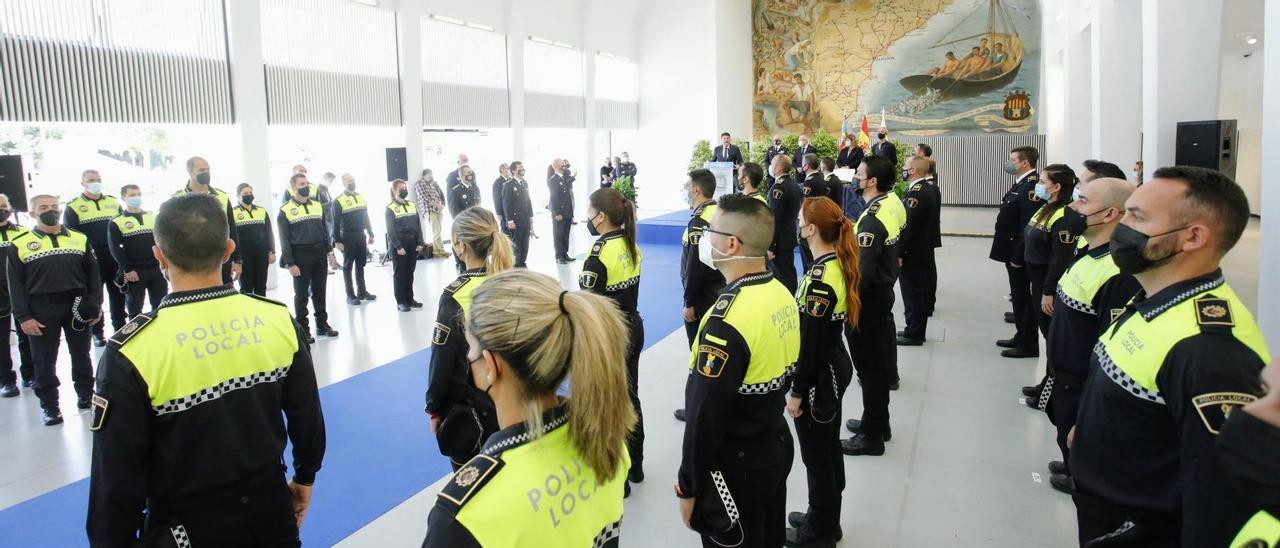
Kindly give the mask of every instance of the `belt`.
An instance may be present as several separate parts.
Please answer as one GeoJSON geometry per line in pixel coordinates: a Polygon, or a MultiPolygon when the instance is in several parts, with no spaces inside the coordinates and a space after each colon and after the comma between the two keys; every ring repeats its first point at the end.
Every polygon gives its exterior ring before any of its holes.
{"type": "Polygon", "coordinates": [[[291,244],[294,252],[320,252],[327,251],[327,244],[322,242],[318,243],[304,244],[291,244]]]}
{"type": "Polygon", "coordinates": [[[73,301],[78,297],[86,296],[87,292],[83,290],[70,290],[66,291],[44,294],[33,294],[28,297],[32,302],[52,303],[64,303],[73,301]]]}

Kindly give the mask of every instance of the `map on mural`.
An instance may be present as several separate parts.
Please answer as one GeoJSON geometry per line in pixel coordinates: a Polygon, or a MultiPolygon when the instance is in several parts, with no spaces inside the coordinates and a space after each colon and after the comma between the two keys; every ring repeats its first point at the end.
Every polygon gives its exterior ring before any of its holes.
{"type": "Polygon", "coordinates": [[[883,123],[896,132],[918,135],[976,132],[1034,133],[1039,85],[1040,12],[1037,0],[753,0],[753,55],[755,66],[754,135],[812,132],[820,128],[836,133],[847,119],[849,128],[857,127],[864,112],[873,127],[883,123]]]}

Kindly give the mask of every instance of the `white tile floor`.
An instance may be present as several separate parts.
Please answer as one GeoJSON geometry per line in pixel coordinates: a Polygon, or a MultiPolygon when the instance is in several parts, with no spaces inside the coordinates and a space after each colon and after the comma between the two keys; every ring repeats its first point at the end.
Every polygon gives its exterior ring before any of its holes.
{"type": "MultiPolygon", "coordinates": [[[[842,517],[846,546],[1074,546],[1074,511],[1069,499],[1049,488],[1044,463],[1058,456],[1051,427],[1043,416],[1018,404],[1018,387],[1035,381],[1044,367],[1038,361],[1001,359],[992,341],[1010,333],[999,317],[1007,307],[1003,269],[986,258],[989,239],[948,237],[938,255],[941,277],[937,313],[930,326],[929,344],[899,352],[902,389],[893,393],[891,408],[894,437],[884,457],[848,457],[845,461],[848,480],[842,517]]],[[[394,312],[389,267],[369,266],[370,289],[382,297],[375,303],[353,308],[343,304],[340,274],[329,278],[331,324],[343,333],[337,339],[320,341],[313,350],[322,387],[378,366],[427,345],[439,289],[454,277],[451,259],[420,263],[416,288],[425,310],[406,314],[394,312]]],[[[671,489],[679,457],[682,426],[669,415],[681,402],[685,370],[668,365],[685,361],[686,349],[683,332],[675,332],[645,352],[642,358],[641,394],[647,421],[647,479],[627,502],[624,542],[627,546],[696,546],[697,538],[681,527],[671,489]]],[[[0,471],[0,510],[87,476],[90,439],[84,415],[74,414],[69,386],[64,386],[63,405],[68,421],[60,427],[41,427],[35,395],[27,390],[20,398],[0,401],[0,445],[6,452],[0,471]]],[[[439,482],[388,512],[344,541],[342,546],[418,546],[439,482]]],[[[1227,277],[1248,304],[1256,302],[1258,234],[1256,220],[1226,262],[1227,277]]],[[[567,287],[575,283],[579,265],[558,266],[551,259],[550,238],[535,241],[529,264],[535,270],[557,275],[567,287]]],[[[990,209],[944,208],[944,229],[989,226],[994,214],[990,209]]],[[[806,497],[802,464],[797,457],[789,485],[789,509],[802,510],[806,497]]],[[[844,399],[845,416],[857,416],[862,405],[856,389],[844,399]]],[[[580,225],[574,235],[574,249],[584,252],[591,240],[580,225]]],[[[274,290],[272,297],[289,300],[289,288],[274,290]]]]}

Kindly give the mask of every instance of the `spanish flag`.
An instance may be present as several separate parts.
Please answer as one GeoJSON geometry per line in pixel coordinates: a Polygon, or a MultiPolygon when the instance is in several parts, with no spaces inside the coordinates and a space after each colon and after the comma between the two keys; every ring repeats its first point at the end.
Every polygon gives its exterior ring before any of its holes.
{"type": "Polygon", "coordinates": [[[868,120],[864,111],[862,118],[860,128],[860,132],[857,137],[857,143],[859,148],[867,149],[870,147],[869,128],[868,120]]]}

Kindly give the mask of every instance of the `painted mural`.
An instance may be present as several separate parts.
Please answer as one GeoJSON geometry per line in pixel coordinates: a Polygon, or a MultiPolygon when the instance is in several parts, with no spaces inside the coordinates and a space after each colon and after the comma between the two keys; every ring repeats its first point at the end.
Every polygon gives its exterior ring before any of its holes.
{"type": "Polygon", "coordinates": [[[1040,8],[1038,0],[753,0],[754,132],[756,136],[817,131],[840,132],[843,127],[856,135],[864,112],[872,128],[885,124],[892,132],[913,135],[976,133],[1036,133],[1040,82],[1040,8]]]}

